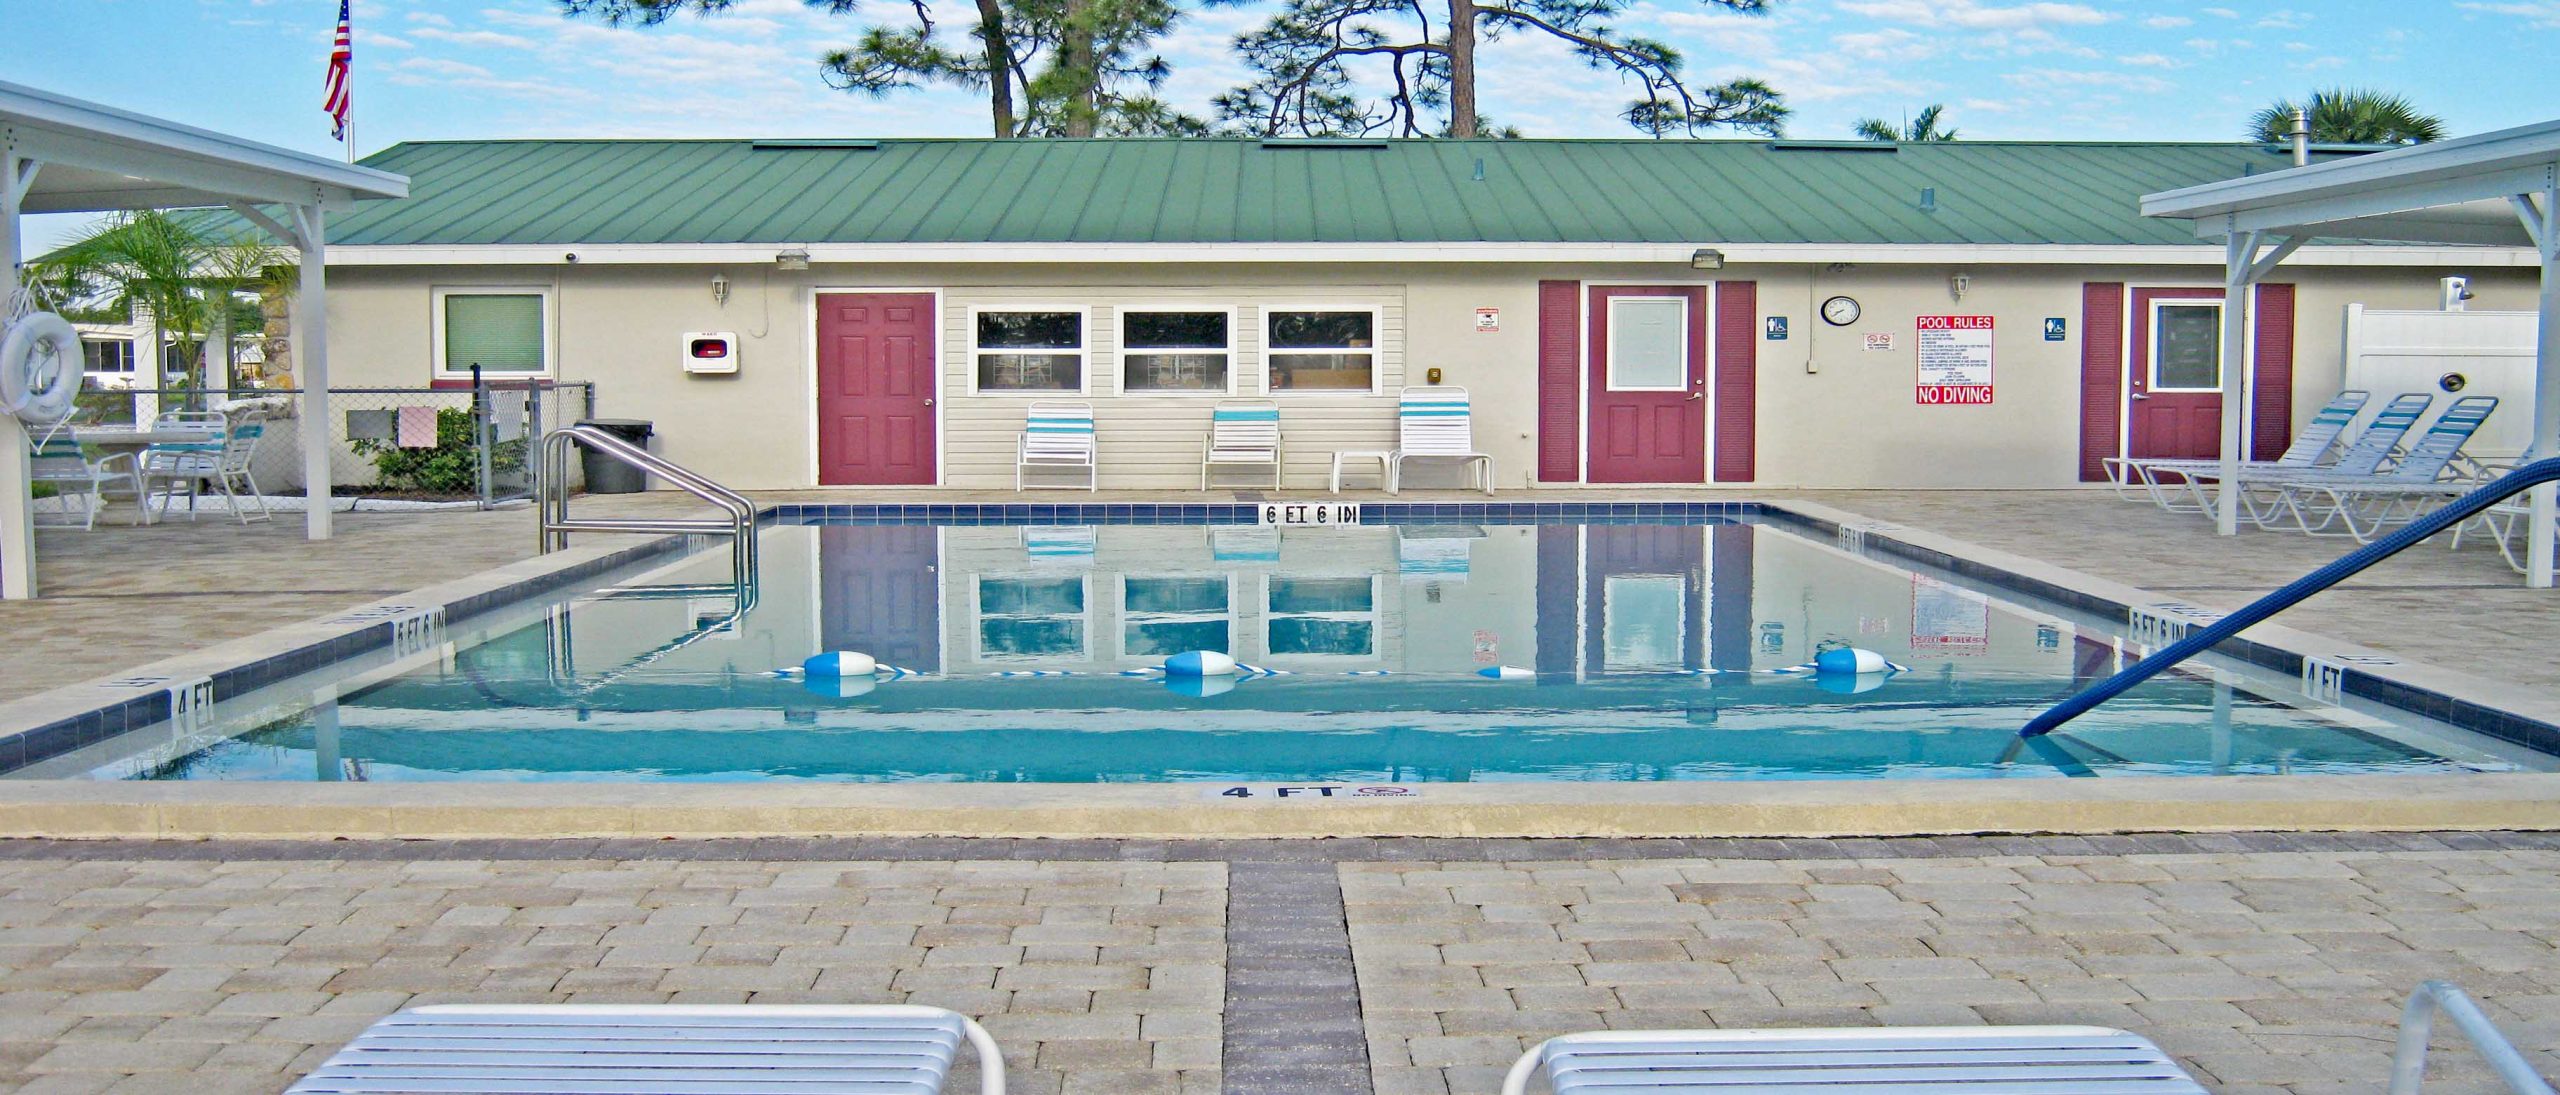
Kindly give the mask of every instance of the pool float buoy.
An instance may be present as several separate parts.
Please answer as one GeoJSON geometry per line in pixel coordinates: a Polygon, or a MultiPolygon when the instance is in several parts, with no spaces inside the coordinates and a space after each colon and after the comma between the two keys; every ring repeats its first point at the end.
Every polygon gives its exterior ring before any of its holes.
{"type": "Polygon", "coordinates": [[[1859,674],[1815,674],[1814,679],[1815,686],[1824,691],[1838,694],[1851,695],[1867,692],[1881,687],[1894,674],[1880,672],[1859,674]]]}
{"type": "Polygon", "coordinates": [[[1239,670],[1239,664],[1229,655],[1216,651],[1196,650],[1172,655],[1165,660],[1161,669],[1169,676],[1209,677],[1235,675],[1239,670]]]}
{"type": "Polygon", "coordinates": [[[1479,676],[1489,679],[1506,681],[1527,680],[1534,680],[1536,676],[1535,670],[1514,666],[1490,666],[1474,672],[1479,676]]]}
{"type": "Polygon", "coordinates": [[[1889,661],[1876,652],[1843,644],[1818,649],[1812,661],[1793,666],[1759,671],[1764,673],[1856,676],[1875,675],[1890,675],[1908,671],[1908,667],[1889,661]]]}
{"type": "Polygon", "coordinates": [[[878,686],[879,678],[873,675],[829,676],[810,675],[803,677],[801,684],[804,690],[816,695],[833,699],[852,699],[868,694],[878,686]]]}
{"type": "Polygon", "coordinates": [[[1219,676],[1198,676],[1166,675],[1163,681],[1165,687],[1169,692],[1193,698],[1211,698],[1232,691],[1237,687],[1239,678],[1231,675],[1219,676]]]}
{"type": "Polygon", "coordinates": [[[816,654],[803,661],[801,668],[802,673],[809,678],[839,678],[871,676],[880,668],[875,658],[867,653],[838,651],[816,654]]]}

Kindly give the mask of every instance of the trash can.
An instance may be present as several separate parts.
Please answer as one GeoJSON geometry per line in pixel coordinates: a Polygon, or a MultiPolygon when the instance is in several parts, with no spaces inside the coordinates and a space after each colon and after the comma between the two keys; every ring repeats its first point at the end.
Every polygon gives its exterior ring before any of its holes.
{"type": "MultiPolygon", "coordinates": [[[[638,493],[647,490],[647,472],[592,448],[582,448],[581,452],[586,492],[596,494],[638,493]]],[[[654,423],[647,420],[613,419],[590,419],[579,421],[578,425],[599,428],[645,450],[654,431],[654,423]]]]}

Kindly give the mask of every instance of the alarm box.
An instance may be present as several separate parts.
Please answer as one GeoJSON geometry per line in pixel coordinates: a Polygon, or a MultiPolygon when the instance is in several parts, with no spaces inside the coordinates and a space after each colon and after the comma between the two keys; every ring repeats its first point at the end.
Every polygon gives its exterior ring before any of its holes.
{"type": "Polygon", "coordinates": [[[695,332],[683,334],[681,351],[684,371],[689,374],[736,374],[739,370],[739,350],[737,336],[731,332],[695,332]]]}

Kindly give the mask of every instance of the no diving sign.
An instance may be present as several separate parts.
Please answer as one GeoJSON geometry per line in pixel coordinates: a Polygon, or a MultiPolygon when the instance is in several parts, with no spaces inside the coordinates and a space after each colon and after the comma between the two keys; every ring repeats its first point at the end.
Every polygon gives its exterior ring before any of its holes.
{"type": "Polygon", "coordinates": [[[1917,360],[1915,400],[1920,405],[1985,405],[1993,403],[1993,352],[1994,316],[1921,316],[1916,318],[1916,350],[1917,360]]]}

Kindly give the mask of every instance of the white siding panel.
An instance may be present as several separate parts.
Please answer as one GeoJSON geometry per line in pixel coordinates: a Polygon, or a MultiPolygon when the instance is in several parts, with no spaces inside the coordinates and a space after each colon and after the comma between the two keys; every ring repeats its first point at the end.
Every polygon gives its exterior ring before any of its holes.
{"type": "MultiPolygon", "coordinates": [[[[1402,286],[1318,286],[1136,287],[1064,291],[1056,286],[951,288],[945,291],[945,485],[966,488],[1010,487],[1014,457],[1027,406],[1038,399],[1085,400],[1095,407],[1102,487],[1120,489],[1196,489],[1199,459],[1212,410],[1221,399],[1272,399],[1280,405],[1289,489],[1322,488],[1335,450],[1384,450],[1394,445],[1397,391],[1405,384],[1406,304],[1402,286]],[[1122,308],[1192,302],[1236,309],[1234,396],[1125,394],[1120,391],[1118,336],[1122,308]],[[1086,395],[972,395],[970,308],[1089,305],[1086,395]],[[1262,350],[1263,311],[1270,306],[1334,305],[1379,309],[1377,393],[1268,395],[1262,350]]],[[[1227,469],[1218,479],[1221,486],[1268,486],[1249,469],[1227,469]]]]}

